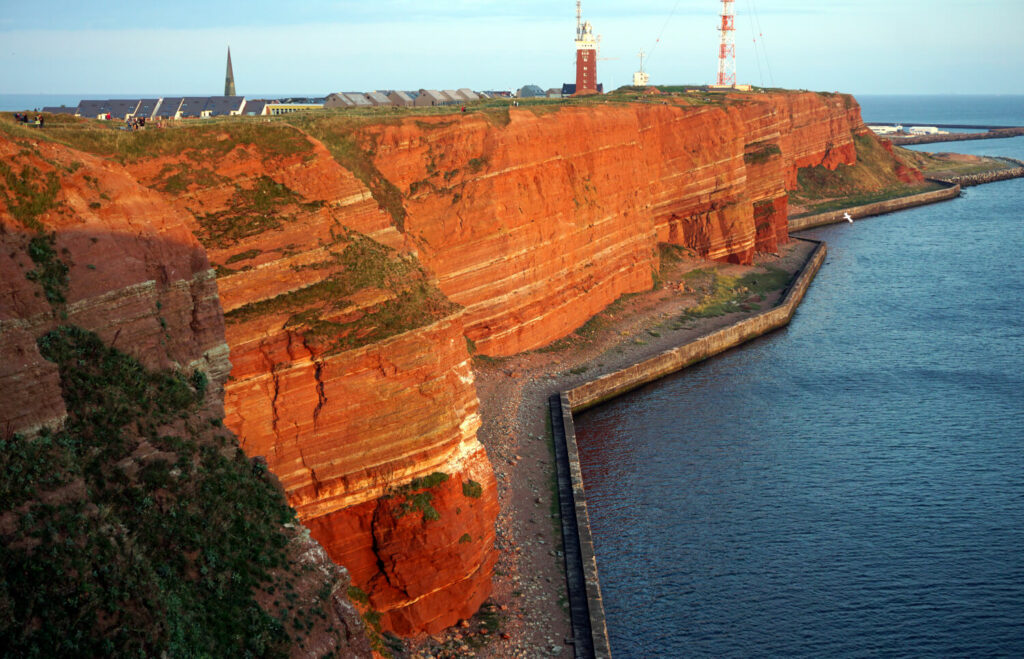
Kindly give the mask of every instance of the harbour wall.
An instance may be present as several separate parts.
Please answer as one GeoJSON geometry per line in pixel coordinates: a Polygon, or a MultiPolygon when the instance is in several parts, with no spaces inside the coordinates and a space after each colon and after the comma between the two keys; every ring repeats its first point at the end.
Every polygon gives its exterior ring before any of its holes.
{"type": "Polygon", "coordinates": [[[789,219],[789,231],[793,233],[822,226],[839,223],[847,221],[844,214],[848,213],[852,219],[857,219],[885,214],[915,207],[937,203],[955,198],[961,193],[961,185],[937,180],[935,181],[949,187],[940,190],[897,198],[828,212],[789,219]]]}
{"type": "Polygon", "coordinates": [[[817,245],[784,295],[782,302],[771,309],[737,322],[679,347],[668,350],[650,359],[617,372],[606,375],[567,391],[566,396],[573,412],[581,411],[675,372],[760,336],[789,323],[808,288],[823,263],[827,250],[825,243],[816,241],[817,245]]]}
{"type": "Polygon", "coordinates": [[[1024,162],[1010,158],[999,158],[1015,166],[1011,168],[999,171],[987,172],[935,179],[951,184],[959,185],[963,188],[1018,178],[1024,178],[1024,162]]]}
{"type": "Polygon", "coordinates": [[[740,321],[679,347],[664,352],[648,360],[550,397],[549,403],[554,441],[568,591],[575,646],[575,656],[579,659],[603,659],[611,657],[606,621],[572,415],[763,335],[788,324],[825,259],[827,248],[824,242],[796,238],[816,245],[803,267],[786,290],[780,303],[771,309],[740,321]]]}

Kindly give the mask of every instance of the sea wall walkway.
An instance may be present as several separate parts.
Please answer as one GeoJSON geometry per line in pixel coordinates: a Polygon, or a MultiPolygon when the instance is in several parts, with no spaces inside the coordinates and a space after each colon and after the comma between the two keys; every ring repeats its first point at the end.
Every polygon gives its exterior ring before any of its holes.
{"type": "Polygon", "coordinates": [[[811,283],[824,261],[827,252],[826,243],[796,238],[816,245],[804,265],[784,292],[781,302],[771,309],[752,316],[635,365],[550,397],[549,403],[554,441],[568,591],[575,646],[575,656],[579,659],[604,659],[612,657],[603,604],[572,414],[615,397],[784,326],[790,322],[811,283]]]}
{"type": "Polygon", "coordinates": [[[847,221],[845,216],[847,212],[852,220],[885,214],[911,208],[945,201],[958,197],[961,191],[961,185],[935,179],[936,182],[946,186],[942,189],[924,193],[896,198],[878,202],[811,215],[789,219],[789,232],[794,233],[813,228],[847,221]]]}

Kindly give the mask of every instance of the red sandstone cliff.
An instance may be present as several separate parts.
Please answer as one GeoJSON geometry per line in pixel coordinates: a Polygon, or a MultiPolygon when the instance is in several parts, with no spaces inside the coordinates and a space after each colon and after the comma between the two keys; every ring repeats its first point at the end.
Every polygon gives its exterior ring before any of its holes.
{"type": "MultiPolygon", "coordinates": [[[[121,166],[109,160],[44,141],[11,138],[0,132],[0,424],[5,442],[14,433],[33,435],[44,426],[53,431],[64,421],[66,410],[57,364],[42,357],[37,339],[60,325],[73,325],[98,334],[103,342],[137,359],[145,368],[205,373],[205,398],[195,414],[181,423],[193,427],[193,438],[214,432],[223,416],[224,386],[230,367],[224,322],[214,272],[204,249],[178,211],[160,194],[143,186],[121,166]]],[[[301,530],[288,526],[279,530],[287,539],[290,564],[275,567],[301,575],[287,583],[301,606],[320,606],[324,615],[291,648],[294,657],[333,653],[343,657],[368,656],[370,651],[361,620],[347,598],[348,573],[329,562],[323,549],[301,530]]],[[[130,468],[138,469],[156,450],[151,445],[132,454],[130,468]]],[[[86,611],[80,629],[87,636],[91,631],[88,615],[103,617],[103,611],[86,611]]],[[[152,495],[163,504],[170,497],[165,489],[152,495]]],[[[173,435],[183,430],[166,425],[160,431],[173,435]]],[[[85,499],[93,495],[78,481],[85,499]]],[[[73,496],[65,492],[58,497],[63,503],[73,496]]],[[[157,611],[162,602],[146,600],[157,611]]],[[[54,493],[41,492],[49,503],[54,493]]],[[[159,567],[139,565],[140,571],[159,567]]],[[[124,592],[125,601],[137,594],[124,592]]],[[[160,594],[146,594],[158,601],[160,594]]]]}
{"type": "Polygon", "coordinates": [[[786,191],[795,188],[797,168],[821,164],[830,169],[856,161],[852,132],[862,126],[857,105],[845,95],[789,94],[742,95],[724,104],[691,107],[683,102],[575,107],[537,116],[529,110],[511,109],[508,125],[497,125],[483,114],[412,119],[361,129],[361,139],[380,171],[406,195],[405,231],[415,242],[424,264],[437,274],[442,292],[467,309],[467,336],[487,355],[506,355],[542,346],[570,332],[620,295],[649,288],[658,265],[657,242],[685,245],[704,257],[749,263],[756,249],[771,250],[786,239],[786,191]]]}
{"type": "MultiPolygon", "coordinates": [[[[206,340],[193,337],[214,300],[205,258],[215,267],[233,368],[226,390],[226,420],[250,455],[264,455],[303,520],[333,559],[346,566],[387,628],[403,634],[437,630],[473,613],[489,593],[497,502],[493,472],[477,439],[478,407],[466,338],[482,354],[503,355],[536,348],[568,334],[622,294],[650,288],[661,241],[685,246],[708,258],[748,262],[756,250],[772,250],[786,239],[787,191],[795,187],[797,167],[854,162],[853,133],[861,127],[858,108],[847,96],[806,94],[740,95],[723,103],[691,105],[689,101],[571,107],[544,114],[512,109],[507,118],[478,114],[414,118],[383,124],[296,119],[296,126],[239,122],[150,132],[133,137],[142,147],[124,153],[117,145],[86,146],[126,162],[125,169],[95,158],[89,166],[114,170],[129,186],[133,177],[150,189],[139,197],[153,203],[133,211],[174,233],[196,259],[188,276],[160,271],[176,258],[155,252],[135,279],[207,302],[187,304],[162,291],[170,348],[206,340]]],[[[111,341],[119,326],[147,328],[138,345],[153,348],[156,298],[147,292],[136,315],[107,314],[111,341]]],[[[83,177],[77,209],[107,227],[132,220],[111,212],[83,177]]],[[[53,378],[30,354],[0,376],[12,382],[53,378]]],[[[18,294],[17,318],[33,318],[38,304],[18,294]]],[[[79,264],[112,261],[85,251],[79,264]]],[[[124,259],[149,253],[133,244],[124,259]]]]}

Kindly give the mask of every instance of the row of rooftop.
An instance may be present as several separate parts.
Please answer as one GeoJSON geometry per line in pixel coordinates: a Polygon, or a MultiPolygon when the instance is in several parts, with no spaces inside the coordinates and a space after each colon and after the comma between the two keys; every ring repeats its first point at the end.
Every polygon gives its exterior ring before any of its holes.
{"type": "Polygon", "coordinates": [[[148,99],[81,100],[77,106],[45,107],[42,112],[72,115],[89,118],[125,120],[131,118],[166,119],[206,118],[222,116],[274,116],[298,111],[323,108],[422,107],[461,105],[490,98],[560,98],[570,96],[575,92],[575,84],[566,84],[561,89],[553,88],[546,91],[535,85],[527,85],[515,92],[505,91],[476,91],[466,88],[455,90],[422,90],[414,91],[389,90],[368,92],[337,92],[322,98],[301,98],[248,100],[242,96],[172,97],[148,99]]]}

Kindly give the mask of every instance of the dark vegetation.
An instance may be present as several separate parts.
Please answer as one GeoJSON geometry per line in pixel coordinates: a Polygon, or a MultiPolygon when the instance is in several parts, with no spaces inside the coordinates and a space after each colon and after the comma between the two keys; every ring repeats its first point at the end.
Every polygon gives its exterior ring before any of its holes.
{"type": "Polygon", "coordinates": [[[35,440],[14,435],[0,442],[0,497],[5,503],[0,522],[3,579],[0,585],[0,646],[11,656],[283,656],[324,613],[330,589],[323,590],[312,606],[300,607],[292,583],[302,571],[288,566],[286,524],[295,523],[295,516],[262,468],[248,460],[231,439],[200,415],[207,387],[205,373],[150,372],[132,358],[104,345],[96,335],[70,325],[52,331],[37,340],[42,355],[58,365],[69,420],[57,431],[44,430],[35,440]]]}
{"type": "Polygon", "coordinates": [[[766,267],[764,272],[752,272],[740,277],[728,275],[712,270],[698,269],[687,273],[684,278],[688,285],[701,295],[699,303],[687,311],[683,316],[683,320],[692,320],[719,316],[735,312],[748,312],[760,309],[760,303],[764,301],[766,294],[780,289],[787,285],[791,277],[790,273],[778,268],[766,267]]]}
{"type": "Polygon", "coordinates": [[[449,475],[442,472],[435,472],[427,476],[415,478],[406,485],[396,488],[384,496],[385,499],[402,498],[402,503],[392,511],[397,520],[409,513],[421,513],[423,522],[440,520],[440,515],[432,505],[433,497],[431,490],[439,486],[449,480],[449,475]]]}
{"type": "Polygon", "coordinates": [[[229,247],[244,239],[282,226],[283,222],[295,221],[299,210],[310,212],[323,207],[323,201],[306,202],[303,197],[286,186],[267,176],[261,176],[250,189],[236,185],[234,194],[226,209],[222,211],[200,215],[196,218],[200,227],[200,238],[204,245],[220,248],[229,247]]]}
{"type": "Polygon", "coordinates": [[[822,166],[799,169],[798,174],[798,189],[790,194],[790,204],[803,207],[804,211],[793,217],[877,202],[936,189],[941,186],[927,181],[920,184],[908,184],[898,180],[896,168],[903,163],[888,152],[874,136],[866,135],[854,137],[857,154],[857,162],[854,166],[840,165],[833,172],[822,166]]]}
{"type": "Polygon", "coordinates": [[[772,157],[781,156],[782,152],[778,144],[769,142],[756,142],[746,146],[744,154],[744,161],[747,165],[756,164],[761,164],[771,159],[772,157]]]}
{"type": "Polygon", "coordinates": [[[58,255],[56,249],[56,234],[47,231],[39,219],[41,215],[56,206],[61,182],[56,171],[47,172],[45,176],[35,167],[25,164],[17,173],[7,162],[0,162],[0,194],[10,214],[32,234],[25,249],[35,268],[25,274],[28,279],[40,285],[48,302],[52,305],[61,305],[66,301],[65,295],[68,285],[68,266],[58,255]]]}
{"type": "Polygon", "coordinates": [[[454,312],[458,307],[449,301],[428,279],[427,275],[414,257],[401,254],[357,232],[348,232],[339,238],[338,251],[331,251],[329,260],[306,267],[336,270],[317,283],[270,299],[245,305],[224,315],[227,323],[238,323],[273,314],[289,314],[286,326],[302,333],[307,340],[322,347],[326,353],[339,352],[381,340],[430,323],[454,312]],[[347,298],[364,289],[376,289],[392,295],[384,301],[358,310],[347,298]]]}

